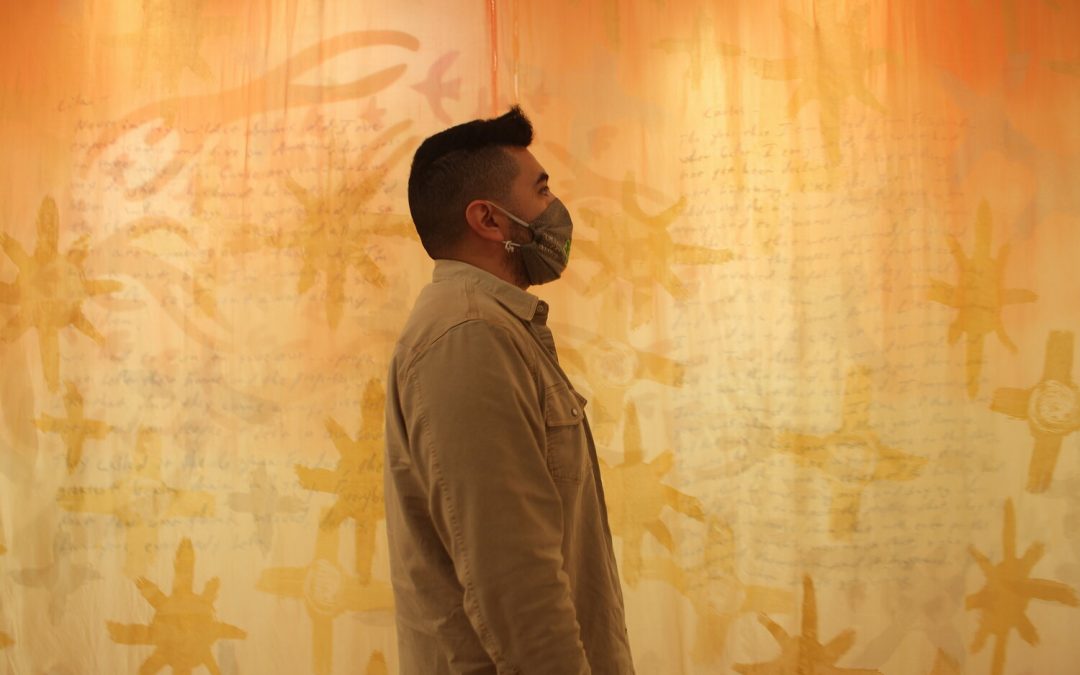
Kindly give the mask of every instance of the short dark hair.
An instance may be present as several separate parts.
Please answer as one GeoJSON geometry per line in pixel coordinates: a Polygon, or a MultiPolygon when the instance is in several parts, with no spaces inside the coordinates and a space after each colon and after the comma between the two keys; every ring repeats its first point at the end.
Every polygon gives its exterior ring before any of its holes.
{"type": "Polygon", "coordinates": [[[422,244],[430,257],[437,258],[447,254],[458,241],[467,226],[464,213],[466,206],[473,200],[483,198],[497,200],[506,198],[517,173],[517,165],[504,146],[528,147],[533,140],[532,124],[517,105],[506,113],[493,119],[478,119],[449,128],[424,140],[414,154],[408,182],[408,197],[410,212],[422,244]]]}

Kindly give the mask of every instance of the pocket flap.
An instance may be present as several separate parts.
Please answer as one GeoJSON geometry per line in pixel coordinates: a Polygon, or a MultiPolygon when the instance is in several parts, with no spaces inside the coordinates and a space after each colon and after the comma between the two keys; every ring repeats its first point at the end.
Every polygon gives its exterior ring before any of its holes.
{"type": "Polygon", "coordinates": [[[585,399],[571,390],[565,383],[557,383],[545,389],[544,402],[544,411],[545,423],[548,427],[565,426],[580,424],[583,418],[585,399]]]}

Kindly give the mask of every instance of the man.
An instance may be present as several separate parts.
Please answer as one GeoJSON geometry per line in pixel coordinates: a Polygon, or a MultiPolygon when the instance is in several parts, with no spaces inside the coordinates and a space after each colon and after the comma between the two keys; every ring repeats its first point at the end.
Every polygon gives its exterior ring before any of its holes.
{"type": "Polygon", "coordinates": [[[409,207],[422,244],[435,262],[433,280],[420,294],[395,349],[387,379],[385,495],[391,576],[395,597],[401,675],[479,674],[564,675],[628,675],[634,672],[595,448],[584,412],[585,400],[576,392],[559,365],[547,320],[548,306],[525,289],[558,278],[568,260],[572,225],[569,213],[548,187],[548,175],[527,148],[532,141],[532,125],[516,106],[503,116],[454,126],[425,140],[414,155],[408,186],[409,207]]]}

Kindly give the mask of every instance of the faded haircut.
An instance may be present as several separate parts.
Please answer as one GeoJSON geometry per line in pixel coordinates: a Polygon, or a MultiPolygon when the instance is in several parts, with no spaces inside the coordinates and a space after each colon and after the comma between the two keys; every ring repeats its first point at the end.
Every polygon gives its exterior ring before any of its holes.
{"type": "Polygon", "coordinates": [[[503,200],[507,198],[517,173],[517,164],[504,147],[528,147],[533,140],[532,124],[517,105],[500,117],[474,120],[444,130],[424,140],[413,157],[408,184],[408,197],[410,212],[423,247],[433,259],[449,254],[467,227],[464,208],[475,199],[503,200]]]}

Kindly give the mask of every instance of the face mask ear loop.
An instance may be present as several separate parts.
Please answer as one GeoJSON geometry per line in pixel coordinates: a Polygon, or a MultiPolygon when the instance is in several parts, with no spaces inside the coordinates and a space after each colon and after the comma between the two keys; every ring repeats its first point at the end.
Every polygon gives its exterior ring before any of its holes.
{"type": "MultiPolygon", "coordinates": [[[[531,226],[493,202],[486,202],[491,206],[502,212],[513,221],[532,231],[531,226]]],[[[523,245],[509,240],[504,240],[503,242],[505,250],[509,253],[513,253],[515,249],[519,248],[523,245]]]]}

